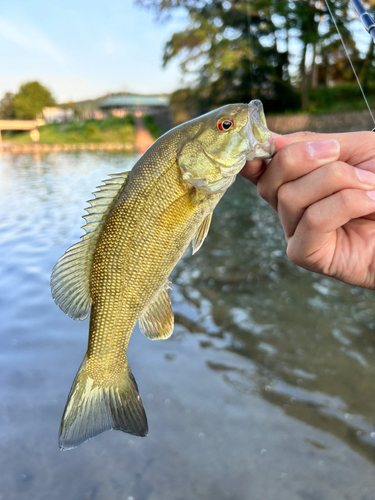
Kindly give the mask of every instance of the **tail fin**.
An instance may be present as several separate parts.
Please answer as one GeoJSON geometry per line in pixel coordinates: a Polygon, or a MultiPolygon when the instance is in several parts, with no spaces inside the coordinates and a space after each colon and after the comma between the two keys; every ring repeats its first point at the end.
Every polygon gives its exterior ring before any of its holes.
{"type": "Polygon", "coordinates": [[[76,447],[93,437],[107,430],[118,430],[139,436],[146,436],[148,431],[147,419],[135,380],[127,364],[121,380],[116,384],[108,382],[97,382],[88,376],[86,368],[86,355],[73,383],[64,412],[60,428],[59,446],[63,450],[68,450],[76,447]]]}

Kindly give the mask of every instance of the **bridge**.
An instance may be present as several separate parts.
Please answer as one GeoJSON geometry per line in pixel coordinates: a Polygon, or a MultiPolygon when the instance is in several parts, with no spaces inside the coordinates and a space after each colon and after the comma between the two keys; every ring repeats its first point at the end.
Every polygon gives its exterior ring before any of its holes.
{"type": "Polygon", "coordinates": [[[38,127],[45,125],[45,120],[41,119],[34,120],[0,120],[0,145],[2,141],[1,131],[4,130],[10,131],[13,130],[20,130],[25,131],[30,130],[30,134],[33,141],[37,142],[39,139],[39,134],[38,127]]]}

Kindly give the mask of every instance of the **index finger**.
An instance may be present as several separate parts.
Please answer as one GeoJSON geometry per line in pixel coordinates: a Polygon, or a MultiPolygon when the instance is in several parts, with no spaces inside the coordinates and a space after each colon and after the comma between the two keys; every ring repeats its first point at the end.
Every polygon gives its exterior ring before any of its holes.
{"type": "Polygon", "coordinates": [[[340,155],[339,160],[354,166],[375,158],[375,134],[372,132],[362,131],[360,132],[355,132],[332,134],[321,134],[310,132],[300,132],[292,134],[284,135],[273,134],[273,137],[276,151],[279,151],[285,147],[293,143],[307,141],[320,141],[332,139],[337,140],[340,145],[340,155]]]}

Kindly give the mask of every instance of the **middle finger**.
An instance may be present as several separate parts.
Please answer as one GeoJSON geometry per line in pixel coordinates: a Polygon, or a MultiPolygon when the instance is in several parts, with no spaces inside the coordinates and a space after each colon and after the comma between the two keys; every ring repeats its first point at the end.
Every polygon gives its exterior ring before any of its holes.
{"type": "Polygon", "coordinates": [[[373,190],[375,186],[375,174],[366,170],[353,167],[345,163],[337,161],[325,165],[294,181],[283,184],[278,190],[277,199],[277,210],[287,239],[294,235],[295,230],[307,207],[344,189],[354,189],[373,190]]]}

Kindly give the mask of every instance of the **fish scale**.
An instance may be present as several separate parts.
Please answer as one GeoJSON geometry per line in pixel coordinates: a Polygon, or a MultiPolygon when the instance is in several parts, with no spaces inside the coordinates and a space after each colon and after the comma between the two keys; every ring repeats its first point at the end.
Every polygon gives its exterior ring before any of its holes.
{"type": "Polygon", "coordinates": [[[247,160],[270,157],[274,152],[271,134],[267,128],[261,103],[253,100],[249,105],[229,105],[175,128],[156,141],[136,164],[130,173],[116,174],[100,188],[88,211],[86,233],[81,242],[68,249],[53,270],[51,281],[53,297],[63,310],[75,319],[84,319],[91,309],[88,349],[71,389],[60,428],[60,448],[69,450],[105,430],[117,429],[141,436],[147,435],[147,420],[138,389],[127,360],[127,347],[137,321],[143,334],[152,340],[169,338],[173,330],[173,315],[168,291],[171,272],[192,241],[194,253],[199,249],[207,235],[213,210],[247,160]]]}

